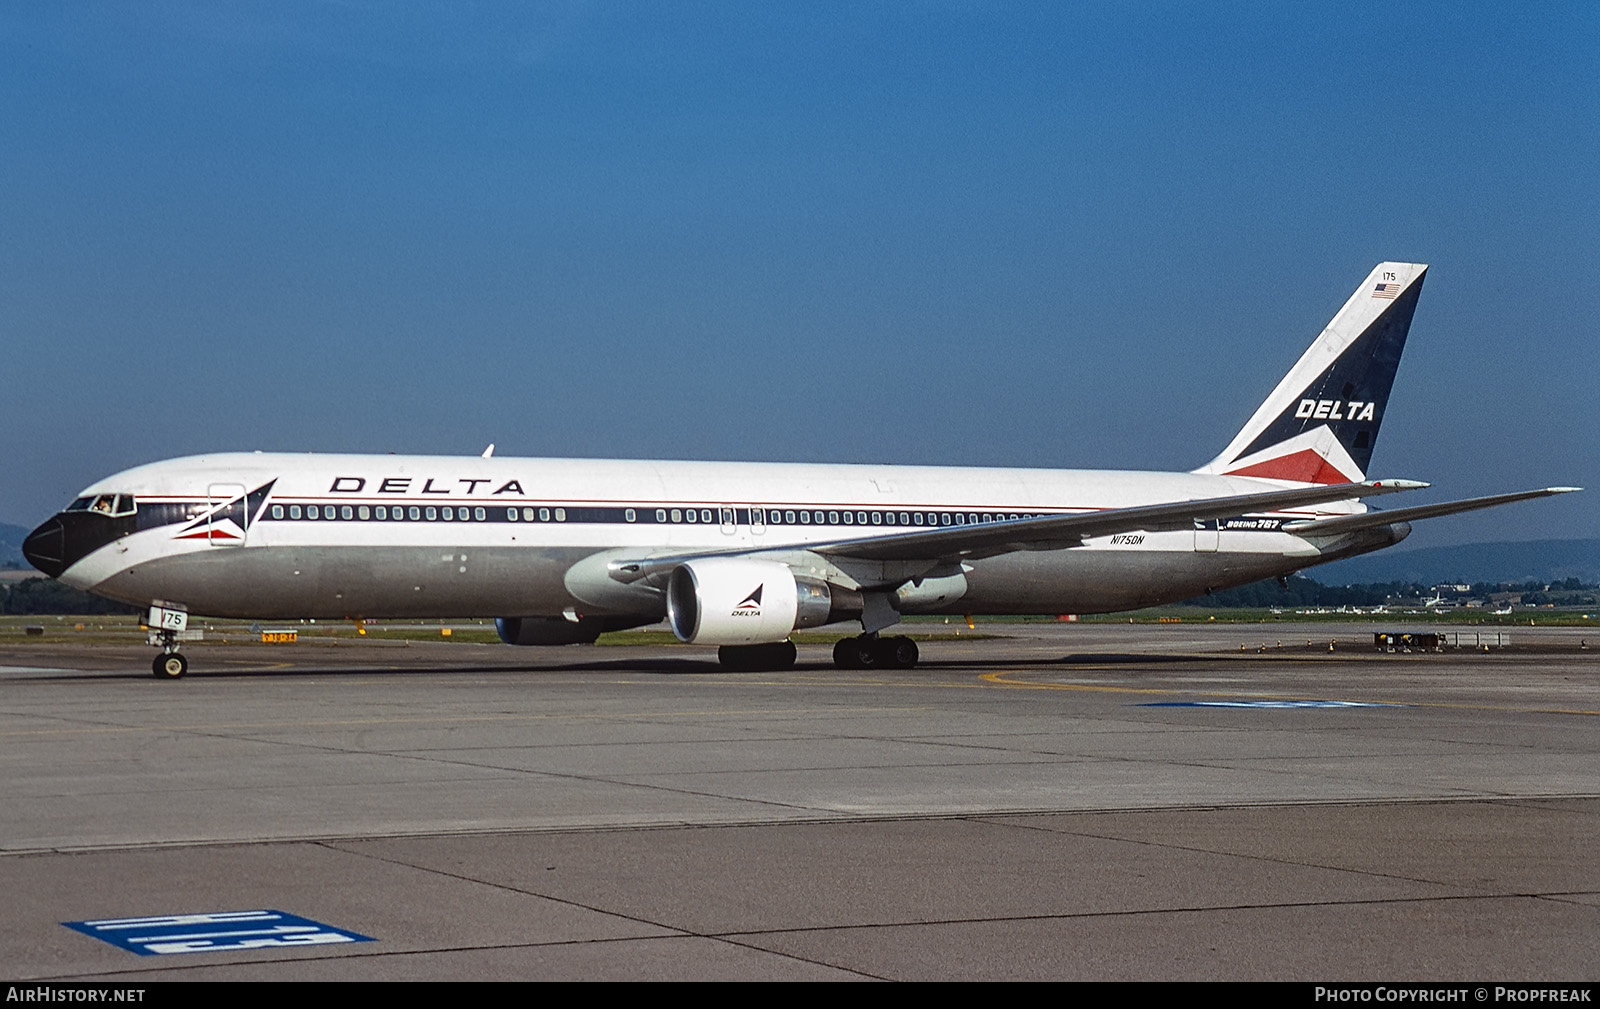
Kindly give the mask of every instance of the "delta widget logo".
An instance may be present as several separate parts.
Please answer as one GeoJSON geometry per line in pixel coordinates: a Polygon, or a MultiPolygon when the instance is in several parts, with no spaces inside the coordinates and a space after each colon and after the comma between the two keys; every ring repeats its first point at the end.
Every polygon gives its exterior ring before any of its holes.
{"type": "Polygon", "coordinates": [[[764,583],[760,585],[733,609],[731,616],[736,617],[759,617],[761,613],[761,601],[764,588],[764,583]]]}

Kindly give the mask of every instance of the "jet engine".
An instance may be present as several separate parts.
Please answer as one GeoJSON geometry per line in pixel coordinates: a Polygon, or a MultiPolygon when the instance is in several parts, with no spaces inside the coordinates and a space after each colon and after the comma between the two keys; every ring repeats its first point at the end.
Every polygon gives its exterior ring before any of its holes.
{"type": "Polygon", "coordinates": [[[676,636],[685,643],[728,645],[746,645],[784,641],[796,628],[819,626],[829,622],[833,609],[833,593],[826,582],[796,576],[788,566],[780,562],[735,558],[709,558],[684,563],[671,572],[667,594],[668,620],[676,636]]]}
{"type": "Polygon", "coordinates": [[[581,616],[576,621],[561,617],[528,617],[496,618],[496,630],[503,642],[514,645],[539,646],[593,643],[601,633],[634,627],[650,621],[628,617],[581,616]]]}

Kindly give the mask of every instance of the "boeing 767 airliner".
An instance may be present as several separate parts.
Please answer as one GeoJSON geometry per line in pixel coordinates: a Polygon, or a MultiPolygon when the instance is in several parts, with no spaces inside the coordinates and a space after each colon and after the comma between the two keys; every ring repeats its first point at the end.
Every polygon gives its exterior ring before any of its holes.
{"type": "Polygon", "coordinates": [[[24,553],[44,573],[103,596],[148,607],[157,676],[181,677],[188,663],[179,650],[188,614],[263,619],[496,617],[500,638],[518,646],[593,642],[600,633],[666,620],[683,642],[719,645],[722,663],[737,668],[776,668],[793,664],[795,629],[858,621],[863,633],[839,641],[833,660],[842,667],[912,667],[919,656],[910,638],[880,635],[907,614],[1089,613],[1139,609],[1387,547],[1408,535],[1411,521],[1575,490],[1559,487],[1374,512],[1362,500],[1427,485],[1366,475],[1427,267],[1387,262],[1376,267],[1228,446],[1210,462],[1189,473],[788,464],[251,453],[196,456],[135,467],[95,483],[26,538],[24,553]]]}

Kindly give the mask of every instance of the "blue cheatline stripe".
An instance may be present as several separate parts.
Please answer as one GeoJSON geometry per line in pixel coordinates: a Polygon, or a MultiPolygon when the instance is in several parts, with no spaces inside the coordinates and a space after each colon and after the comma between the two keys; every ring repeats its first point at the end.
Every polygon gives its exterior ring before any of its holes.
{"type": "MultiPolygon", "coordinates": [[[[265,507],[252,496],[250,522],[425,522],[644,525],[726,525],[723,506],[688,506],[643,502],[630,506],[599,506],[546,501],[534,504],[508,501],[460,503],[446,499],[388,498],[335,499],[275,498],[265,507]]],[[[731,507],[732,525],[776,527],[824,526],[837,530],[868,529],[914,530],[983,525],[1012,521],[1064,517],[1086,513],[1083,508],[1018,510],[897,507],[892,509],[834,506],[731,507]]],[[[242,518],[237,507],[210,512],[205,501],[142,503],[136,520],[139,531],[188,521],[201,528],[207,519],[242,518]]],[[[1238,516],[1200,521],[1195,528],[1248,533],[1279,533],[1286,519],[1261,516],[1238,516]]]]}
{"type": "MultiPolygon", "coordinates": [[[[670,525],[723,525],[725,517],[721,506],[678,506],[644,502],[631,507],[574,505],[546,502],[534,505],[503,503],[463,505],[437,499],[395,501],[366,499],[348,504],[311,503],[287,498],[277,499],[256,521],[428,521],[670,525]]],[[[1073,514],[1053,511],[964,511],[924,509],[843,508],[836,506],[777,507],[757,509],[755,516],[748,507],[728,508],[733,524],[741,525],[861,527],[930,528],[985,524],[1073,514]]]]}
{"type": "MultiPolygon", "coordinates": [[[[723,506],[691,506],[643,502],[630,506],[598,506],[546,501],[535,503],[505,501],[460,503],[446,499],[389,499],[368,497],[343,503],[320,497],[314,501],[286,497],[273,499],[270,507],[258,508],[251,523],[297,521],[420,521],[569,524],[724,525],[723,506]]],[[[969,508],[961,510],[908,507],[893,509],[833,506],[731,507],[734,525],[926,528],[977,525],[1076,514],[1079,510],[1008,510],[969,508]]],[[[143,529],[206,518],[205,502],[142,504],[137,528],[143,529]]],[[[1257,528],[1263,520],[1251,519],[1248,528],[1257,528]]]]}

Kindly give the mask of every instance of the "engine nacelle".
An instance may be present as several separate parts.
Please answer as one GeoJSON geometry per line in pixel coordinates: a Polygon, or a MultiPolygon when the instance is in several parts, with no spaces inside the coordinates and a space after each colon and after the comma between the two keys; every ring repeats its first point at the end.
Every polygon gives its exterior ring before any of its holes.
{"type": "Polygon", "coordinates": [[[650,621],[621,617],[584,616],[575,621],[562,617],[530,617],[496,618],[496,630],[502,641],[508,644],[526,646],[542,646],[593,643],[601,633],[634,627],[650,621]]]}
{"type": "Polygon", "coordinates": [[[780,562],[735,558],[709,558],[685,563],[671,573],[667,595],[668,620],[676,636],[685,643],[741,645],[784,641],[796,628],[816,626],[829,622],[832,595],[826,583],[796,576],[788,566],[780,562]]]}

